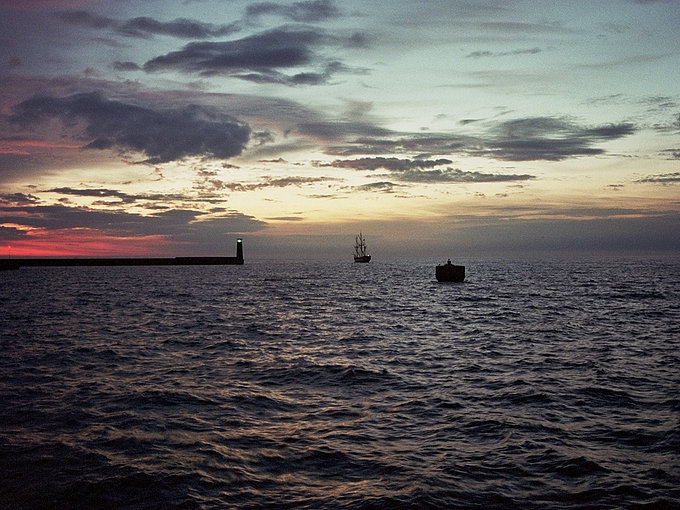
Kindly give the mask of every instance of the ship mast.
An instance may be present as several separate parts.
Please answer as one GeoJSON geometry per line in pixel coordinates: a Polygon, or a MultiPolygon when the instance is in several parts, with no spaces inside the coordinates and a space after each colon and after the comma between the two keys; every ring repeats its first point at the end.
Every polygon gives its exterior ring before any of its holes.
{"type": "Polygon", "coordinates": [[[366,255],[366,247],[365,240],[363,237],[362,233],[360,231],[360,234],[355,237],[355,255],[359,257],[362,257],[366,255]]]}

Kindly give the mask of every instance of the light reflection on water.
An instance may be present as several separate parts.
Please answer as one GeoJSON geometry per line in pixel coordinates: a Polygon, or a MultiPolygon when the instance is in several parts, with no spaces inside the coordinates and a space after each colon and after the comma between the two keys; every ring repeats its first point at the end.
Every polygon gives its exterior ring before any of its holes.
{"type": "Polygon", "coordinates": [[[298,262],[216,267],[34,268],[0,274],[1,339],[0,469],[11,474],[0,483],[0,497],[12,507],[130,508],[317,507],[435,507],[450,506],[519,508],[654,505],[680,506],[678,403],[680,318],[680,265],[662,261],[578,262],[468,262],[464,284],[438,284],[434,279],[434,261],[401,261],[359,264],[298,262]]]}

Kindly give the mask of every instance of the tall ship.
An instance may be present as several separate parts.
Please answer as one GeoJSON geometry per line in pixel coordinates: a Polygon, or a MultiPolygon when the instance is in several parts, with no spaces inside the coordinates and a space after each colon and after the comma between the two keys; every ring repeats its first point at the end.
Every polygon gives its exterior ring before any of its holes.
{"type": "Polygon", "coordinates": [[[354,261],[358,263],[368,263],[371,259],[371,255],[367,254],[365,239],[360,231],[360,234],[355,237],[354,252],[354,261]]]}

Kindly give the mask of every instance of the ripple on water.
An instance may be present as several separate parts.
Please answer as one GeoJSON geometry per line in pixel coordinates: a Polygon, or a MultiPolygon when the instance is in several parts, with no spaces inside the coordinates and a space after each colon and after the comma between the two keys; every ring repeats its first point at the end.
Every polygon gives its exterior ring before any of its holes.
{"type": "Polygon", "coordinates": [[[238,267],[134,268],[35,268],[1,274],[0,371],[0,499],[7,508],[474,508],[680,508],[678,369],[680,365],[680,268],[673,262],[633,260],[612,264],[597,261],[469,262],[465,284],[440,285],[433,281],[433,264],[420,261],[372,262],[366,267],[340,263],[253,263],[238,267]]]}

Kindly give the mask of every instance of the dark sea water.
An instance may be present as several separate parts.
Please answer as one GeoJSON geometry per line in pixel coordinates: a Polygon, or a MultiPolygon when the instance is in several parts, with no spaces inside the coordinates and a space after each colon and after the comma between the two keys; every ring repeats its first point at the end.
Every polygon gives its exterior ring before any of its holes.
{"type": "Polygon", "coordinates": [[[435,260],[374,261],[366,265],[347,262],[249,262],[239,267],[26,268],[0,274],[0,509],[431,508],[680,509],[680,261],[636,259],[591,259],[574,261],[455,261],[468,266],[465,284],[438,284],[434,278],[435,260]]]}

